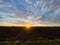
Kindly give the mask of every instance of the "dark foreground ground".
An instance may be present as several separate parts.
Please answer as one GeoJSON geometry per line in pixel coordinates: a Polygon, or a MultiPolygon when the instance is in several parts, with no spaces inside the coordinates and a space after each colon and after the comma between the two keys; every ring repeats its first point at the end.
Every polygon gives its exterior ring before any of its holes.
{"type": "Polygon", "coordinates": [[[27,29],[23,27],[1,27],[0,25],[0,41],[5,41],[3,40],[7,41],[11,41],[18,40],[22,41],[31,40],[51,40],[60,39],[60,27],[32,27],[31,29],[27,29]],[[27,30],[28,30],[28,31],[27,32],[27,30]]]}
{"type": "Polygon", "coordinates": [[[0,45],[60,45],[60,27],[33,27],[29,29],[27,29],[24,27],[1,27],[0,25],[0,45]]]}

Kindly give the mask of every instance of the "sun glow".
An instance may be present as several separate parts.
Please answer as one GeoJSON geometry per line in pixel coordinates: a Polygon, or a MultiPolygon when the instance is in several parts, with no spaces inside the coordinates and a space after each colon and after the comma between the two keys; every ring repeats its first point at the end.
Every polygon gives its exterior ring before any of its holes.
{"type": "Polygon", "coordinates": [[[30,29],[31,28],[31,24],[27,24],[29,23],[25,24],[25,28],[30,29]]]}

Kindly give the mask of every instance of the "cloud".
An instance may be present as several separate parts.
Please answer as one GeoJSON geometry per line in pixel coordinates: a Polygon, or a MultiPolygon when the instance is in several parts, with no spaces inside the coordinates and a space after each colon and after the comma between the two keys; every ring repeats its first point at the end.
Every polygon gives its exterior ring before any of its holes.
{"type": "Polygon", "coordinates": [[[30,4],[31,4],[33,3],[29,0],[26,0],[24,1],[30,4]]]}
{"type": "Polygon", "coordinates": [[[0,4],[0,8],[7,7],[12,7],[12,5],[10,4],[0,4]]]}
{"type": "Polygon", "coordinates": [[[0,14],[4,14],[8,16],[14,16],[17,15],[13,13],[1,12],[0,12],[0,14]]]}
{"type": "Polygon", "coordinates": [[[0,2],[3,2],[3,0],[0,0],[0,2]]]}
{"type": "Polygon", "coordinates": [[[59,25],[60,23],[60,4],[59,6],[60,2],[59,4],[60,1],[58,0],[53,1],[55,0],[35,0],[37,1],[33,0],[23,0],[25,1],[19,0],[14,0],[16,1],[12,0],[0,0],[1,3],[0,4],[0,25],[3,21],[5,23],[16,24],[29,23],[34,24],[38,24],[36,25],[41,24],[50,26],[51,24],[55,26],[55,25],[59,25]],[[1,16],[2,13],[4,15],[1,16]],[[29,6],[29,4],[30,4],[30,5],[29,6]]]}

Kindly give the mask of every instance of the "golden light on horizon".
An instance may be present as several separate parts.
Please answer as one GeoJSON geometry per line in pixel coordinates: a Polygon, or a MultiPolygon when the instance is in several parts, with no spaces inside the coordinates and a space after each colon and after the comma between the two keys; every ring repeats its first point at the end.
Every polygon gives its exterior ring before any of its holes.
{"type": "Polygon", "coordinates": [[[50,25],[38,24],[27,23],[17,24],[7,23],[4,23],[0,24],[0,26],[8,26],[9,27],[13,26],[16,27],[14,26],[19,27],[24,27],[28,28],[35,27],[40,27],[48,26],[50,25]]]}
{"type": "Polygon", "coordinates": [[[28,24],[28,23],[24,25],[26,29],[30,29],[31,28],[31,24],[28,24]]]}

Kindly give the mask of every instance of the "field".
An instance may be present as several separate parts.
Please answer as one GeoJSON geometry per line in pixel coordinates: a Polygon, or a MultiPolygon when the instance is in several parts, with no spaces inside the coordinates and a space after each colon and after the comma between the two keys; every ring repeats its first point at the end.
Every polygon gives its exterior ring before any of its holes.
{"type": "Polygon", "coordinates": [[[24,27],[0,27],[0,45],[60,45],[60,27],[32,27],[31,29],[27,29],[24,27]]]}
{"type": "Polygon", "coordinates": [[[18,41],[0,41],[0,45],[60,45],[60,40],[42,40],[38,41],[40,40],[34,41],[20,41],[16,40],[18,41]]]}

